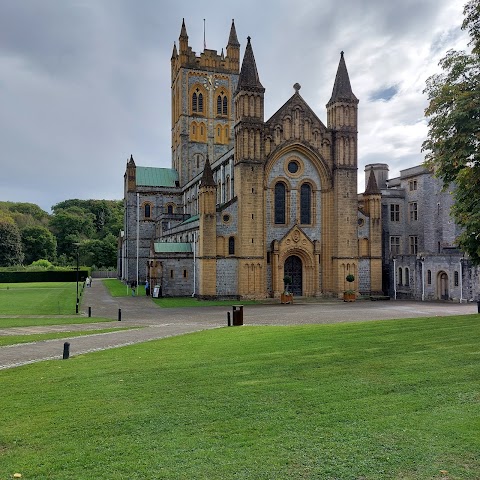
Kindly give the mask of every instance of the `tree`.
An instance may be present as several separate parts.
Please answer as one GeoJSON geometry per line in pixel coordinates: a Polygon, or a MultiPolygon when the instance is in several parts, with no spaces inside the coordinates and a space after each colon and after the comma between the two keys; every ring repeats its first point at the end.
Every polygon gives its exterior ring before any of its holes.
{"type": "Polygon", "coordinates": [[[67,257],[74,258],[76,250],[75,243],[91,238],[94,233],[94,215],[85,211],[81,208],[76,206],[54,210],[54,214],[51,218],[50,225],[57,239],[57,251],[58,255],[65,254],[67,257]]]}
{"type": "Polygon", "coordinates": [[[118,236],[123,224],[123,202],[114,200],[87,200],[71,199],[60,202],[52,207],[54,215],[63,210],[68,210],[74,207],[81,209],[86,213],[93,215],[93,224],[95,231],[93,238],[102,239],[110,234],[118,236]]]}
{"type": "Polygon", "coordinates": [[[25,263],[30,264],[35,261],[41,259],[45,259],[50,261],[54,261],[56,256],[56,240],[54,236],[47,228],[39,226],[25,227],[21,232],[22,245],[25,256],[25,263]]]}
{"type": "Polygon", "coordinates": [[[453,185],[454,204],[451,212],[458,225],[463,228],[457,244],[471,257],[474,264],[480,264],[480,87],[480,0],[470,0],[464,7],[464,18],[462,29],[468,31],[471,39],[469,44],[472,48],[472,53],[449,51],[439,64],[444,72],[432,76],[427,81],[425,92],[428,96],[429,104],[425,112],[428,119],[428,136],[422,148],[426,152],[426,165],[434,170],[436,175],[442,180],[446,189],[453,185]]]}
{"type": "Polygon", "coordinates": [[[81,243],[80,246],[79,252],[82,265],[91,266],[95,266],[101,268],[115,267],[117,263],[117,240],[113,235],[109,234],[104,239],[98,240],[100,239],[87,240],[81,243]]]}
{"type": "Polygon", "coordinates": [[[23,260],[23,256],[21,239],[19,229],[13,221],[4,220],[0,222],[0,266],[12,266],[21,264],[23,260]]]}

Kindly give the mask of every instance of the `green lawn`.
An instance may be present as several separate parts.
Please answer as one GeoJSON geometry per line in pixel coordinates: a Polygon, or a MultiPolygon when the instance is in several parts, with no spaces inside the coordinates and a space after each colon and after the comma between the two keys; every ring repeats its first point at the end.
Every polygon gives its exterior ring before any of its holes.
{"type": "Polygon", "coordinates": [[[96,317],[86,317],[76,316],[74,317],[62,317],[40,318],[31,317],[9,318],[0,318],[0,328],[22,327],[54,325],[75,324],[95,323],[102,322],[110,322],[114,321],[111,319],[96,317]]]}
{"type": "MultiPolygon", "coordinates": [[[[103,284],[106,286],[110,293],[114,297],[122,297],[131,295],[131,289],[124,283],[117,279],[102,279],[103,284]]],[[[145,290],[144,286],[140,286],[137,293],[141,295],[145,295],[145,290]]],[[[99,281],[98,279],[94,281],[99,281]]]]}
{"type": "MultiPolygon", "coordinates": [[[[76,282],[40,282],[36,283],[0,283],[0,314],[5,315],[64,315],[75,314],[76,304],[76,282]]],[[[79,284],[79,295],[81,296],[83,284],[79,284]]]]}
{"type": "Polygon", "coordinates": [[[16,335],[0,336],[0,347],[5,346],[26,343],[35,342],[54,339],[75,337],[80,336],[112,332],[120,330],[126,330],[134,328],[142,328],[140,327],[125,327],[123,328],[111,328],[91,330],[63,332],[57,332],[38,334],[16,335]]]}
{"type": "Polygon", "coordinates": [[[59,360],[34,364],[0,371],[0,412],[0,478],[11,478],[16,471],[25,479],[90,480],[97,477],[112,480],[134,479],[332,479],[351,480],[480,479],[480,321],[478,315],[345,324],[284,327],[239,327],[218,329],[59,360]]]}
{"type": "MultiPolygon", "coordinates": [[[[155,303],[161,307],[166,308],[181,308],[190,307],[213,306],[229,306],[241,303],[237,300],[198,300],[197,298],[187,297],[166,297],[162,298],[151,298],[155,303]]],[[[113,297],[127,296],[131,295],[131,289],[129,288],[122,282],[117,279],[104,279],[103,282],[113,297]]],[[[137,290],[136,295],[145,296],[145,288],[142,284],[137,290]]],[[[257,301],[241,301],[242,305],[256,304],[260,303],[257,301]]]]}

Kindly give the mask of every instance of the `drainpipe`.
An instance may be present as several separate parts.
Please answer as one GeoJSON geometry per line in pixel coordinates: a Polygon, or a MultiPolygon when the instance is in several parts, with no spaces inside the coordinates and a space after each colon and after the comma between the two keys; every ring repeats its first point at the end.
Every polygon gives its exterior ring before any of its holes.
{"type": "Polygon", "coordinates": [[[393,274],[394,292],[394,298],[396,301],[397,297],[396,280],[396,259],[397,258],[393,257],[393,274]]]}
{"type": "Polygon", "coordinates": [[[421,271],[422,279],[422,301],[425,301],[425,262],[423,257],[421,260],[422,273],[421,271]]]}
{"type": "Polygon", "coordinates": [[[139,218],[140,212],[139,197],[139,193],[137,193],[137,226],[136,253],[136,281],[137,287],[138,289],[139,277],[139,218]]]}
{"type": "Polygon", "coordinates": [[[459,281],[460,291],[460,303],[463,303],[463,262],[462,260],[464,259],[460,259],[460,268],[459,273],[460,273],[459,277],[460,277],[459,281]]]}
{"type": "Polygon", "coordinates": [[[192,296],[193,298],[196,294],[196,236],[196,232],[194,232],[193,235],[193,291],[192,296]]]}

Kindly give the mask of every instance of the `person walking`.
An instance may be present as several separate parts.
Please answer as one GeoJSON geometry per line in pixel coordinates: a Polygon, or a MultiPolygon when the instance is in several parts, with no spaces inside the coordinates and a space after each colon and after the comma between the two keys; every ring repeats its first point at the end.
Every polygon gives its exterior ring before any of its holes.
{"type": "Polygon", "coordinates": [[[148,278],[145,283],[145,292],[146,296],[150,296],[150,286],[148,280],[148,278]]]}
{"type": "Polygon", "coordinates": [[[136,294],[136,281],[132,281],[131,284],[131,293],[133,298],[136,294]]]}

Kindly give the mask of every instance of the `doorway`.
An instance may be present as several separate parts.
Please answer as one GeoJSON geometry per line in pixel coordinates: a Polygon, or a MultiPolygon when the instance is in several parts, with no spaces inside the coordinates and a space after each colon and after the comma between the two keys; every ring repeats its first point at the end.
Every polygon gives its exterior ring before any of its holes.
{"type": "Polygon", "coordinates": [[[290,276],[292,279],[292,283],[289,289],[295,296],[302,296],[303,291],[302,278],[302,261],[299,257],[295,255],[290,255],[286,260],[284,266],[284,276],[290,276]]]}
{"type": "Polygon", "coordinates": [[[438,276],[438,284],[439,298],[443,300],[448,300],[449,298],[448,283],[448,277],[447,273],[443,272],[440,272],[438,276]]]}

